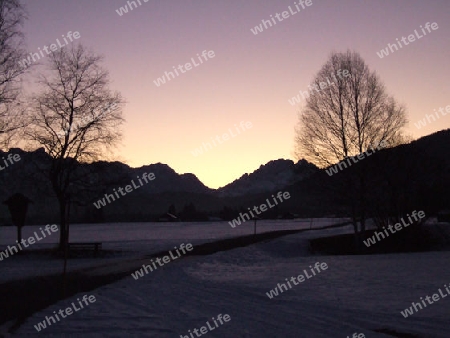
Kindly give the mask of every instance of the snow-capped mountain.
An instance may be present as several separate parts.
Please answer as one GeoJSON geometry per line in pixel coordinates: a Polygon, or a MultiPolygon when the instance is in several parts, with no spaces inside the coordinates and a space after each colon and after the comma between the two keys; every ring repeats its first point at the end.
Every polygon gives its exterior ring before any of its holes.
{"type": "Polygon", "coordinates": [[[295,164],[292,160],[278,159],[261,166],[252,173],[243,175],[238,179],[216,191],[220,197],[227,197],[257,194],[265,192],[269,192],[286,187],[307,178],[319,169],[305,160],[301,160],[295,164]]]}

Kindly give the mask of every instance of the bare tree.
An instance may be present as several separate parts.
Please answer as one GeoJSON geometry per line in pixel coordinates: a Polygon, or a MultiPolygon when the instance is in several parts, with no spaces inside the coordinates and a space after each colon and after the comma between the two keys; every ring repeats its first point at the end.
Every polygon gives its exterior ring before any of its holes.
{"type": "MultiPolygon", "coordinates": [[[[392,97],[387,94],[384,86],[375,72],[371,72],[359,54],[355,52],[348,51],[344,53],[333,53],[318,73],[312,84],[317,90],[306,99],[306,103],[299,115],[299,123],[296,129],[296,154],[298,158],[304,158],[320,167],[326,167],[348,158],[362,153],[381,144],[396,145],[403,138],[402,129],[407,123],[405,108],[397,103],[392,97]]],[[[349,193],[352,198],[352,210],[355,233],[358,233],[358,221],[361,226],[360,231],[365,231],[366,203],[366,168],[366,164],[363,160],[358,167],[356,178],[351,182],[346,182],[349,193]]]]}
{"type": "Polygon", "coordinates": [[[27,70],[20,65],[19,61],[24,58],[26,53],[23,47],[24,43],[24,37],[21,29],[26,18],[26,14],[24,9],[19,0],[0,0],[0,148],[6,146],[9,142],[14,132],[22,126],[22,119],[18,118],[23,111],[22,106],[17,101],[21,89],[20,80],[20,76],[27,70]]]}
{"type": "Polygon", "coordinates": [[[108,152],[121,138],[120,126],[124,121],[122,117],[122,107],[124,103],[120,94],[109,90],[109,79],[108,72],[100,66],[102,58],[85,49],[82,45],[73,45],[69,48],[63,48],[49,55],[49,75],[40,75],[41,92],[32,98],[28,126],[25,132],[26,137],[34,146],[43,146],[52,159],[48,173],[49,178],[59,204],[61,226],[60,237],[60,248],[63,249],[67,241],[67,204],[71,198],[73,193],[79,190],[76,185],[90,180],[85,171],[80,169],[79,163],[89,163],[105,156],[108,152]]]}

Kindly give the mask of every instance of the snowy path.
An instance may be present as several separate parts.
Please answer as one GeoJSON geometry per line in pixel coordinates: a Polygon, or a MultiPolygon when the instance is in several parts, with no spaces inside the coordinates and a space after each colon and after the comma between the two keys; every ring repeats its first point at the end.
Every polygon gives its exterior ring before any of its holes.
{"type": "MultiPolygon", "coordinates": [[[[82,268],[93,267],[99,264],[132,258],[142,257],[157,252],[168,250],[181,243],[189,243],[198,244],[215,241],[220,239],[236,237],[253,234],[253,222],[247,222],[233,229],[227,222],[189,222],[185,223],[126,223],[104,224],[73,224],[70,228],[70,242],[102,242],[104,250],[115,252],[103,259],[70,259],[68,266],[68,271],[73,271],[82,268]]],[[[23,279],[28,277],[43,276],[62,272],[63,267],[63,261],[57,258],[49,259],[48,255],[43,255],[32,251],[40,249],[48,249],[56,246],[59,239],[59,233],[54,233],[35,244],[23,255],[13,255],[0,262],[2,273],[0,277],[0,283],[12,280],[23,279]]],[[[258,233],[280,230],[308,229],[311,224],[309,219],[302,220],[270,220],[258,221],[258,233]]],[[[0,227],[0,251],[7,249],[7,246],[16,244],[16,227],[0,227]]],[[[340,222],[340,219],[314,219],[313,228],[321,227],[340,222]]],[[[23,231],[23,238],[31,237],[34,231],[39,231],[40,226],[24,226],[23,231]]]]}
{"type": "MultiPolygon", "coordinates": [[[[368,337],[393,337],[373,331],[385,328],[405,333],[413,333],[423,337],[450,337],[448,315],[450,311],[450,300],[444,299],[405,319],[400,312],[422,296],[433,294],[437,289],[450,281],[450,272],[447,268],[450,258],[450,252],[441,252],[362,256],[312,256],[308,254],[306,240],[312,233],[300,233],[271,241],[208,256],[192,257],[173,262],[136,281],[131,277],[93,291],[98,301],[86,309],[44,330],[45,336],[96,337],[177,337],[188,334],[188,330],[198,329],[214,316],[220,314],[230,314],[231,321],[208,333],[208,337],[344,337],[360,331],[368,337]],[[286,278],[300,274],[302,270],[318,261],[327,263],[329,268],[310,279],[273,299],[267,298],[266,293],[286,278]]],[[[32,316],[17,332],[17,337],[37,333],[33,326],[55,311],[67,306],[73,300],[64,300],[32,316]]],[[[331,229],[326,234],[339,230],[331,229]]]]}

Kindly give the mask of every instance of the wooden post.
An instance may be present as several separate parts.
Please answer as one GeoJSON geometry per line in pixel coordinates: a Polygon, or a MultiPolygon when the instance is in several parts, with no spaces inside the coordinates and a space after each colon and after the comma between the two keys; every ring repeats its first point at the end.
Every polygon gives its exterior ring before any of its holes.
{"type": "Polygon", "coordinates": [[[67,216],[65,215],[66,219],[65,226],[64,250],[64,257],[63,278],[63,298],[67,297],[66,296],[67,280],[67,263],[69,250],[68,245],[69,247],[69,228],[70,208],[70,194],[68,197],[67,216]]]}

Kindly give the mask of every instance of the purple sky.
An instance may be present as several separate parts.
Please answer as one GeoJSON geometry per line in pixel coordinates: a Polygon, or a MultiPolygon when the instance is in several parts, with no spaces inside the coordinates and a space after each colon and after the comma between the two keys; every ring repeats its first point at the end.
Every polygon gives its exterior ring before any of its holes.
{"type": "Polygon", "coordinates": [[[415,138],[450,127],[450,113],[420,129],[414,125],[436,109],[450,105],[449,63],[450,57],[450,30],[449,26],[450,0],[421,1],[411,0],[371,1],[365,0],[312,0],[312,5],[256,35],[250,30],[272,15],[295,8],[294,1],[285,0],[207,1],[150,1],[121,16],[115,11],[128,3],[122,0],[26,0],[29,16],[25,29],[28,50],[33,53],[71,31],[79,31],[81,36],[78,41],[105,57],[104,66],[111,72],[111,89],[120,91],[128,103],[124,110],[124,140],[116,155],[117,159],[134,167],[157,162],[166,163],[179,173],[192,172],[207,186],[215,188],[222,186],[272,160],[280,158],[293,158],[294,132],[299,108],[289,104],[288,100],[305,89],[333,51],[344,51],[349,48],[359,52],[370,68],[379,74],[389,93],[408,108],[409,126],[407,132],[415,138]],[[175,66],[186,63],[204,50],[213,51],[216,56],[158,87],[153,82],[175,66]],[[381,59],[376,53],[403,37],[412,34],[427,22],[438,24],[438,29],[381,59]],[[252,126],[234,137],[230,134],[241,121],[251,122],[252,126]],[[212,148],[197,156],[192,153],[206,142],[212,143],[212,148]],[[210,141],[220,134],[221,144],[210,141]],[[224,132],[230,139],[225,141],[224,132]]]}

